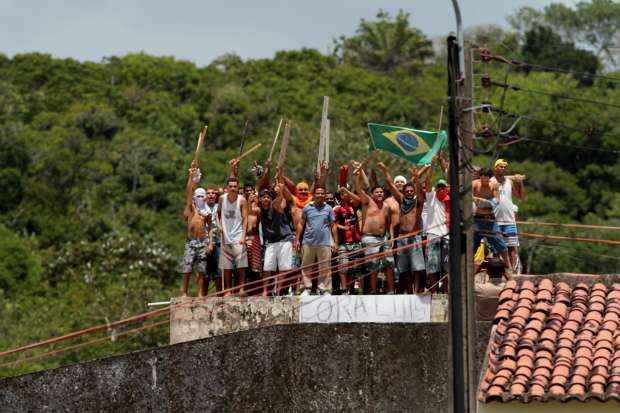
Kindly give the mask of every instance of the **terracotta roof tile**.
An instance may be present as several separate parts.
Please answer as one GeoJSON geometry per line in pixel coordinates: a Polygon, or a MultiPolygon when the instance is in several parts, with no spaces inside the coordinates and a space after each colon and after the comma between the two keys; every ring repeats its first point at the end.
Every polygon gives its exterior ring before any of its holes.
{"type": "Polygon", "coordinates": [[[509,280],[500,295],[499,304],[495,319],[496,326],[490,341],[486,372],[479,386],[478,399],[483,402],[517,400],[524,402],[532,400],[551,400],[566,401],[572,399],[583,401],[593,398],[602,401],[614,399],[620,402],[620,282],[609,287],[600,282],[591,286],[581,282],[572,288],[565,282],[554,283],[548,279],[542,279],[536,284],[528,280],[523,281],[509,280]]]}

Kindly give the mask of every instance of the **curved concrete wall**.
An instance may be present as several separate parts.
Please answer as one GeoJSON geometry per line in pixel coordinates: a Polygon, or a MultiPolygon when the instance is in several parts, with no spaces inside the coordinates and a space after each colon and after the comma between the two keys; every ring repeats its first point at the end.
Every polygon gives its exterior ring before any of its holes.
{"type": "MultiPolygon", "coordinates": [[[[387,411],[440,412],[447,411],[447,377],[448,371],[447,324],[391,324],[283,325],[231,334],[149,350],[7,379],[0,380],[0,410],[4,412],[47,411],[115,411],[183,412],[200,411],[387,411]]],[[[476,353],[482,357],[488,340],[490,324],[480,323],[476,353]]]]}

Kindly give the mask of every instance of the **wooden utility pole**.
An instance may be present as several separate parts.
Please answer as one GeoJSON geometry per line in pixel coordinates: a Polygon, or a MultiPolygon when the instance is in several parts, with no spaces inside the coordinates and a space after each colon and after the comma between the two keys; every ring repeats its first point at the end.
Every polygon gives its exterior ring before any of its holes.
{"type": "Polygon", "coordinates": [[[452,369],[451,379],[452,411],[456,413],[476,411],[474,366],[473,359],[473,347],[475,339],[475,321],[473,297],[472,197],[470,168],[473,148],[473,111],[471,113],[473,88],[470,59],[465,59],[465,68],[460,68],[461,55],[465,51],[460,50],[455,36],[448,36],[449,145],[450,161],[450,196],[451,200],[450,229],[450,354],[452,369]]]}

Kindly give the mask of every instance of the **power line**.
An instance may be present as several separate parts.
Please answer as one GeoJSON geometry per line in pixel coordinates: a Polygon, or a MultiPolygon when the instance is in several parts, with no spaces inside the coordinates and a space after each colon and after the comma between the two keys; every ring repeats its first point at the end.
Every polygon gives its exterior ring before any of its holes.
{"type": "Polygon", "coordinates": [[[558,94],[539,90],[535,89],[524,88],[520,86],[511,84],[498,82],[490,80],[490,85],[499,87],[505,89],[510,89],[516,91],[521,91],[533,94],[543,95],[560,99],[570,100],[604,106],[613,108],[620,109],[620,105],[615,104],[591,99],[558,94]]]}
{"type": "Polygon", "coordinates": [[[533,138],[527,137],[520,137],[516,139],[518,140],[527,141],[549,145],[553,146],[557,146],[568,147],[583,150],[595,151],[600,152],[607,153],[620,154],[620,150],[610,150],[599,148],[568,144],[552,142],[547,140],[533,138]]]}
{"type": "MultiPolygon", "coordinates": [[[[68,351],[74,350],[110,340],[110,337],[106,336],[81,343],[53,350],[30,357],[18,359],[0,364],[0,367],[5,367],[11,365],[32,361],[51,356],[68,351]]],[[[170,321],[168,320],[164,320],[149,324],[136,328],[118,333],[115,337],[122,337],[128,335],[133,334],[164,325],[169,325],[170,321]]]]}
{"type": "Polygon", "coordinates": [[[521,236],[535,238],[555,240],[572,241],[588,243],[592,243],[612,245],[620,245],[620,240],[614,240],[598,239],[578,237],[571,237],[551,235],[546,234],[526,233],[523,232],[518,235],[521,236]]]}
{"type": "Polygon", "coordinates": [[[620,78],[604,75],[593,74],[588,72],[583,72],[555,67],[546,66],[519,61],[515,59],[509,59],[503,56],[491,53],[488,49],[479,47],[478,49],[483,62],[487,62],[491,60],[510,65],[526,71],[533,70],[557,72],[581,76],[587,78],[598,78],[607,80],[620,82],[620,78]]]}
{"type": "Polygon", "coordinates": [[[580,229],[588,229],[611,230],[620,230],[620,227],[614,226],[608,226],[594,225],[582,224],[560,223],[539,222],[535,221],[516,221],[517,224],[522,225],[550,226],[555,227],[573,228],[580,229]]]}
{"type": "MultiPolygon", "coordinates": [[[[542,123],[554,125],[564,129],[569,129],[578,132],[582,133],[588,136],[593,136],[593,130],[589,128],[581,128],[564,124],[564,123],[547,119],[543,119],[535,117],[529,115],[525,115],[507,112],[508,111],[503,111],[503,115],[511,118],[516,119],[520,118],[525,120],[538,123],[542,123]]],[[[501,110],[491,105],[487,105],[489,111],[499,112],[501,110]]]]}
{"type": "MultiPolygon", "coordinates": [[[[579,249],[574,246],[569,245],[565,245],[544,243],[545,244],[538,244],[529,246],[529,248],[540,248],[538,247],[551,248],[568,249],[572,251],[577,253],[600,258],[612,260],[620,260],[620,257],[616,256],[612,256],[608,255],[595,253],[590,251],[579,249]]],[[[570,258],[578,259],[581,263],[583,261],[578,258],[579,257],[569,256],[570,258]]]]}
{"type": "MultiPolygon", "coordinates": [[[[185,307],[193,305],[193,302],[170,305],[160,309],[147,312],[123,319],[107,324],[103,324],[72,332],[64,335],[41,341],[32,343],[19,347],[0,352],[0,357],[71,339],[84,335],[100,331],[114,327],[139,321],[169,313],[172,309],[185,307]]],[[[297,278],[299,272],[303,269],[309,270],[307,276],[315,276],[320,273],[319,264],[327,262],[331,264],[332,258],[312,264],[293,269],[258,280],[248,282],[242,285],[229,288],[218,292],[220,294],[234,292],[242,287],[252,285],[256,285],[255,289],[261,289],[263,280],[272,280],[276,282],[284,275],[289,275],[284,280],[293,280],[297,278]],[[317,266],[316,271],[312,268],[317,266]]],[[[414,242],[387,251],[370,254],[345,265],[335,265],[332,269],[340,270],[350,268],[367,263],[388,255],[414,246],[419,244],[414,242]]],[[[418,234],[422,230],[418,230],[380,243],[379,245],[384,245],[389,242],[393,242],[418,234]]],[[[377,246],[369,246],[354,251],[348,252],[342,255],[348,257],[368,250],[377,246]]],[[[442,223],[431,227],[434,228],[446,223],[442,223]]],[[[428,241],[423,241],[424,246],[428,241]]]]}

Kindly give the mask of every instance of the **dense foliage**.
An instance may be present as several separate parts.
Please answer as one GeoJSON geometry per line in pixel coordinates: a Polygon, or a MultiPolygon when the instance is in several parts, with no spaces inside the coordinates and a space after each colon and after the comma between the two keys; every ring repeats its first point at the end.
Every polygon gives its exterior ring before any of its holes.
{"type": "MultiPolygon", "coordinates": [[[[137,54],[108,58],[101,62],[80,62],[33,52],[0,59],[0,350],[145,311],[147,301],[165,300],[176,294],[180,282],[175,270],[185,233],[181,218],[186,173],[201,125],[209,123],[206,148],[200,163],[207,183],[221,185],[227,173],[227,160],[236,155],[245,119],[251,121],[246,146],[263,141],[263,148],[242,163],[242,179],[248,181],[251,162],[264,160],[280,116],[293,120],[292,140],[286,163],[287,174],[296,179],[309,179],[317,148],[322,96],[331,96],[332,166],[367,154],[367,121],[435,129],[440,107],[446,104],[445,50],[432,51],[428,37],[409,25],[407,13],[393,18],[381,11],[375,20],[363,20],[355,37],[338,39],[333,56],[309,49],[277,52],[273,58],[243,60],[234,55],[223,56],[204,68],[178,59],[137,54]]],[[[520,219],[553,222],[581,222],[620,226],[620,156],[620,115],[619,108],[562,99],[537,93],[508,91],[503,109],[538,120],[522,119],[514,130],[519,136],[532,138],[499,149],[496,155],[510,159],[510,171],[527,174],[525,201],[520,201],[520,219]]],[[[539,64],[620,78],[620,72],[612,72],[609,26],[592,28],[584,13],[561,26],[558,8],[544,11],[522,10],[511,18],[515,31],[483,26],[469,31],[470,41],[516,59],[533,60],[539,64]],[[576,26],[573,39],[564,39],[564,32],[576,26]],[[603,34],[593,39],[588,30],[603,34]]],[[[617,247],[523,239],[522,259],[528,272],[578,271],[603,273],[620,272],[617,247]]],[[[620,97],[620,81],[588,77],[589,82],[568,73],[511,70],[506,80],[527,89],[618,104],[620,97]]],[[[120,340],[0,370],[2,376],[167,343],[166,329],[158,329],[131,340],[120,340]]],[[[618,232],[575,231],[527,226],[529,232],[620,239],[618,232]]],[[[516,119],[479,114],[476,122],[507,130],[516,119]]],[[[500,64],[476,65],[476,74],[487,72],[494,80],[505,81],[506,67],[500,64]]],[[[495,147],[490,139],[479,141],[476,162],[485,167],[495,147]]],[[[500,105],[502,90],[476,88],[477,102],[484,100],[500,105]]],[[[598,14],[617,16],[617,4],[594,0],[598,14]]],[[[388,160],[394,171],[407,167],[400,160],[388,160]]],[[[114,337],[119,330],[111,329],[105,333],[114,337]]],[[[577,10],[591,10],[581,4],[577,10]]]]}

